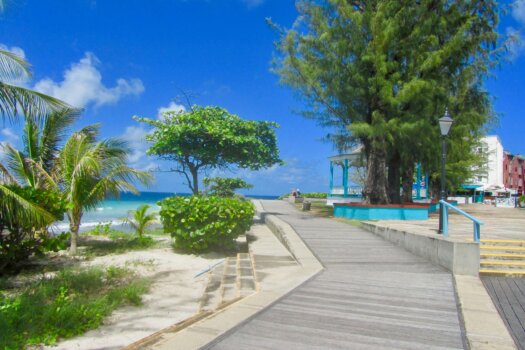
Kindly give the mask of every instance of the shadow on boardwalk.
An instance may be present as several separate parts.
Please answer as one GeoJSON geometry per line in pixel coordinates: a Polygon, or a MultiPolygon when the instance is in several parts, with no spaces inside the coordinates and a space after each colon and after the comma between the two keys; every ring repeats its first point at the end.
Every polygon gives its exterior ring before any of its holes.
{"type": "Polygon", "coordinates": [[[262,201],[266,210],[276,214],[293,227],[326,268],[322,272],[250,320],[207,347],[211,349],[392,349],[463,349],[464,345],[452,277],[449,272],[363,230],[337,221],[304,215],[283,201],[262,201]]]}

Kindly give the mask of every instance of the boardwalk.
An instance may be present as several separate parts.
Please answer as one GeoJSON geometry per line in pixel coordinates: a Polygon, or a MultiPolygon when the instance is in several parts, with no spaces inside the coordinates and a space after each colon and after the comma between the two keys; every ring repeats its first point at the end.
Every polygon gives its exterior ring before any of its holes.
{"type": "Polygon", "coordinates": [[[483,277],[482,280],[485,286],[511,334],[520,350],[525,350],[525,279],[521,278],[491,277],[483,277]]]}
{"type": "Polygon", "coordinates": [[[358,228],[332,220],[311,217],[296,211],[287,203],[280,201],[264,201],[263,205],[268,212],[277,214],[295,229],[324,265],[325,270],[249,321],[207,347],[209,349],[440,349],[463,349],[464,347],[451,274],[417,257],[394,245],[358,228]]]}

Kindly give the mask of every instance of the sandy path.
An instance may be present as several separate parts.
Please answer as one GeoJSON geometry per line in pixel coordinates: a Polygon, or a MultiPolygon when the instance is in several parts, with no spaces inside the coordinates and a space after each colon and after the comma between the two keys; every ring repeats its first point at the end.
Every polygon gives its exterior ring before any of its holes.
{"type": "Polygon", "coordinates": [[[85,263],[86,266],[104,265],[124,266],[137,271],[140,275],[154,277],[154,282],[149,293],[143,296],[143,307],[128,307],[117,309],[101,328],[88,332],[81,336],[64,341],[54,346],[45,347],[45,349],[118,349],[162,329],[185,319],[198,312],[200,300],[207,282],[207,274],[203,273],[200,277],[194,278],[197,274],[222,261],[223,257],[216,255],[201,256],[176,254],[169,248],[133,252],[117,255],[104,256],[85,263]]]}

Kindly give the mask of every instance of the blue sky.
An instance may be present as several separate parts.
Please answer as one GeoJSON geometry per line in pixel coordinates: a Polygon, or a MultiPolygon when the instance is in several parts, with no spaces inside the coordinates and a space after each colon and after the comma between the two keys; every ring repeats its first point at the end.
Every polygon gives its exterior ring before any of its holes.
{"type": "MultiPolygon", "coordinates": [[[[287,165],[257,172],[240,171],[236,174],[254,185],[251,194],[280,194],[298,186],[303,191],[328,191],[329,164],[326,158],[334,153],[331,145],[320,141],[326,131],[296,114],[303,104],[288,88],[279,85],[277,76],[269,71],[276,35],[265,23],[266,16],[288,28],[297,16],[293,0],[67,0],[9,0],[0,20],[0,45],[24,55],[32,65],[33,77],[25,85],[56,96],[85,109],[77,127],[102,121],[103,137],[117,136],[128,139],[132,145],[131,164],[142,169],[169,166],[145,155],[147,144],[141,140],[148,130],[131,119],[134,115],[156,118],[161,108],[179,108],[172,100],[184,90],[195,94],[193,102],[202,105],[219,105],[245,119],[272,120],[282,125],[277,131],[281,157],[287,165]]],[[[521,112],[525,110],[525,48],[519,43],[513,46],[512,52],[487,83],[487,88],[494,97],[495,110],[500,113],[500,125],[491,132],[499,135],[507,151],[525,154],[524,132],[525,122],[521,112]]],[[[500,30],[504,34],[512,32],[521,37],[525,31],[525,0],[518,0],[513,10],[503,17],[500,30]]],[[[160,173],[151,190],[159,191],[188,192],[182,178],[174,174],[160,173]]],[[[0,142],[21,143],[17,133],[19,126],[6,124],[0,131],[0,142]]]]}

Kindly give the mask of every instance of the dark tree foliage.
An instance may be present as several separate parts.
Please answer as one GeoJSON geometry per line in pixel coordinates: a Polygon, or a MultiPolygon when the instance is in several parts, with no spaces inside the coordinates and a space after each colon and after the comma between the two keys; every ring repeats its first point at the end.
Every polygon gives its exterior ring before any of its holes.
{"type": "MultiPolygon", "coordinates": [[[[472,153],[473,145],[483,132],[483,126],[494,117],[489,97],[483,89],[483,82],[488,70],[497,59],[497,1],[393,0],[349,1],[345,0],[305,0],[296,2],[300,15],[292,28],[287,30],[279,28],[281,36],[277,43],[277,55],[274,68],[283,83],[296,89],[311,104],[305,115],[317,120],[321,126],[330,128],[329,138],[340,149],[356,143],[363,144],[367,168],[367,174],[364,189],[365,200],[370,203],[399,202],[400,178],[404,179],[405,197],[412,180],[414,163],[421,162],[428,173],[435,174],[439,164],[439,134],[438,121],[447,106],[456,121],[450,135],[450,171],[455,170],[454,163],[472,165],[479,159],[472,153]]],[[[454,179],[465,180],[470,175],[467,166],[462,168],[454,179]]]]}

